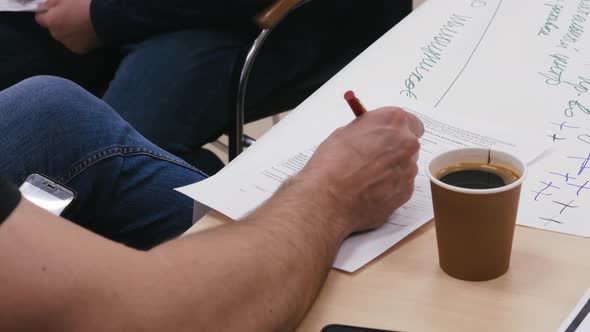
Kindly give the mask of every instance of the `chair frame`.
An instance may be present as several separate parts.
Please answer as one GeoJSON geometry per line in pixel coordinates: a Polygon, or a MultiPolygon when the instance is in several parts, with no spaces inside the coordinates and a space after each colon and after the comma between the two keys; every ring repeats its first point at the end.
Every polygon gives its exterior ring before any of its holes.
{"type": "MultiPolygon", "coordinates": [[[[248,147],[256,141],[244,134],[245,109],[246,101],[246,94],[251,72],[260,52],[268,38],[274,29],[281,23],[293,12],[302,6],[313,0],[300,0],[291,7],[287,9],[281,17],[275,22],[268,25],[258,23],[262,30],[254,41],[247,54],[244,61],[239,78],[235,107],[230,114],[230,118],[231,122],[229,128],[228,136],[229,146],[229,161],[233,160],[242,152],[244,147],[248,147]]],[[[280,4],[280,0],[276,2],[280,4]]]]}

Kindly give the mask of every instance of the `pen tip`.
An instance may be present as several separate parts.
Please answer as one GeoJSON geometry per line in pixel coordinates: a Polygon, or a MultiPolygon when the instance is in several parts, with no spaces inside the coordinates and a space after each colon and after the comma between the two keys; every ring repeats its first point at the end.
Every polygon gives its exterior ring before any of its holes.
{"type": "Polygon", "coordinates": [[[345,100],[347,101],[351,101],[355,99],[356,97],[353,91],[347,91],[344,96],[345,100]]]}

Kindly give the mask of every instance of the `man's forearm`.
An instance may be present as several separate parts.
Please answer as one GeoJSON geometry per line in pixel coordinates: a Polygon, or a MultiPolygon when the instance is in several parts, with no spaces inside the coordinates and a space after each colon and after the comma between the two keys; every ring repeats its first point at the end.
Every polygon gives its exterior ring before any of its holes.
{"type": "Polygon", "coordinates": [[[0,330],[15,330],[22,329],[54,331],[105,331],[109,330],[174,331],[287,331],[295,328],[315,298],[329,270],[340,242],[349,234],[337,208],[316,185],[294,181],[280,190],[272,199],[243,221],[170,242],[146,253],[136,251],[103,239],[23,201],[11,216],[0,228],[0,276],[0,290],[4,295],[0,300],[0,330]]]}
{"type": "Polygon", "coordinates": [[[197,322],[186,321],[187,326],[177,326],[180,329],[197,326],[204,330],[229,331],[287,331],[295,328],[315,298],[327,275],[340,243],[348,233],[339,221],[331,218],[339,218],[338,210],[322,197],[309,197],[312,192],[321,193],[321,190],[307,190],[307,184],[293,183],[282,189],[277,195],[252,215],[241,222],[170,243],[153,251],[163,264],[168,264],[175,273],[173,282],[161,281],[174,289],[173,294],[184,293],[181,298],[186,302],[178,303],[176,296],[163,300],[179,310],[186,310],[187,317],[195,317],[197,322]],[[195,316],[195,308],[199,308],[199,318],[195,316]]]}

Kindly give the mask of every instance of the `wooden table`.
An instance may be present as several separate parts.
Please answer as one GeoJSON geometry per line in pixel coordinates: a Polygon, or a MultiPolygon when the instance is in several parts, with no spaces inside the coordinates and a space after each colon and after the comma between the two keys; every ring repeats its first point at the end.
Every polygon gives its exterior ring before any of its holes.
{"type": "MultiPolygon", "coordinates": [[[[489,282],[466,282],[454,279],[443,273],[438,266],[438,262],[434,224],[430,222],[370,264],[353,275],[333,270],[316,302],[301,325],[299,331],[319,332],[325,325],[336,323],[403,331],[531,331],[536,332],[556,330],[590,286],[590,239],[522,227],[517,227],[514,243],[511,268],[507,274],[500,278],[489,282]]],[[[188,231],[193,232],[220,225],[228,220],[217,213],[211,213],[188,231]]]]}

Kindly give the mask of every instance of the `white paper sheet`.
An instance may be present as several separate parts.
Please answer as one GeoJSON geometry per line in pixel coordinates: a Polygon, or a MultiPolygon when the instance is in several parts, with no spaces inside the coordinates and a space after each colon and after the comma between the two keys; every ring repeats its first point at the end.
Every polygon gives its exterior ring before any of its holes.
{"type": "Polygon", "coordinates": [[[588,219],[590,212],[590,147],[577,144],[554,146],[529,169],[529,175],[523,186],[519,211],[519,224],[527,226],[576,235],[590,237],[590,223],[588,219]]]}
{"type": "MultiPolygon", "coordinates": [[[[425,166],[432,156],[448,149],[467,146],[480,146],[503,150],[519,155],[526,163],[537,157],[542,151],[534,141],[516,139],[522,133],[504,131],[501,139],[498,132],[488,127],[476,126],[474,122],[441,113],[434,113],[424,110],[416,113],[416,105],[413,112],[424,122],[426,132],[422,138],[419,162],[420,170],[415,182],[415,192],[410,201],[396,211],[384,226],[377,230],[353,236],[344,242],[337,256],[333,267],[350,272],[355,271],[378,256],[432,218],[433,214],[428,177],[425,172],[425,166]],[[520,141],[518,147],[514,142],[520,141]]],[[[178,189],[179,191],[208,206],[236,220],[242,218],[269,198],[287,179],[296,174],[304,167],[315,151],[316,146],[309,147],[280,161],[263,165],[259,164],[257,156],[263,157],[271,152],[263,143],[247,151],[251,158],[244,158],[214,177],[190,186],[178,189]]],[[[279,138],[283,144],[289,144],[290,138],[279,138]]]]}
{"type": "Polygon", "coordinates": [[[38,10],[38,4],[45,2],[45,0],[0,0],[0,12],[34,12],[38,10]]]}
{"type": "Polygon", "coordinates": [[[569,316],[558,330],[558,332],[590,332],[590,288],[578,303],[569,316]]]}
{"type": "Polygon", "coordinates": [[[543,20],[538,23],[537,39],[541,46],[537,56],[542,61],[534,66],[535,78],[530,84],[529,88],[535,91],[544,104],[541,109],[545,117],[545,138],[552,146],[550,151],[530,167],[529,177],[523,187],[518,223],[522,225],[575,235],[590,237],[590,226],[587,221],[590,204],[586,180],[590,180],[590,173],[585,168],[590,152],[590,95],[587,91],[590,87],[590,62],[589,58],[590,0],[552,0],[544,2],[545,12],[543,20]]]}

